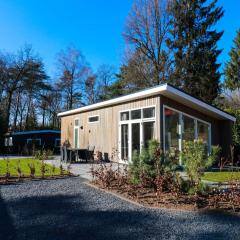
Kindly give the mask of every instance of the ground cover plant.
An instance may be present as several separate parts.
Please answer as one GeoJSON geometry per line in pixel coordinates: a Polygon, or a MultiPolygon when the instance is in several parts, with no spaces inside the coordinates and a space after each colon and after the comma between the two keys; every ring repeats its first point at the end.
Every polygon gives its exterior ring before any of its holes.
{"type": "Polygon", "coordinates": [[[122,167],[118,164],[100,164],[96,166],[92,165],[92,182],[99,187],[116,193],[147,206],[158,207],[177,208],[190,210],[203,209],[220,209],[240,212],[240,182],[232,178],[227,187],[219,185],[218,187],[212,188],[202,182],[201,179],[205,177],[204,171],[213,163],[215,162],[220,150],[218,147],[212,147],[212,152],[209,154],[205,154],[205,148],[202,141],[188,143],[188,152],[181,156],[186,165],[190,169],[186,169],[187,178],[183,178],[181,174],[177,171],[178,167],[175,163],[171,156],[162,152],[157,141],[154,140],[149,142],[148,147],[139,154],[135,152],[131,163],[122,167]],[[190,168],[190,164],[194,164],[195,169],[190,168]],[[200,158],[205,161],[200,163],[200,158]]]}

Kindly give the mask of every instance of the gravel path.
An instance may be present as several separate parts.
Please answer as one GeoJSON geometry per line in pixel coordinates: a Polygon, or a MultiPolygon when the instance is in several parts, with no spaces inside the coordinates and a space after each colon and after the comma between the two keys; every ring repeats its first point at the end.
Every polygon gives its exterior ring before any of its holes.
{"type": "Polygon", "coordinates": [[[37,239],[46,240],[44,239],[56,240],[67,239],[71,240],[124,239],[140,240],[145,239],[222,239],[226,240],[231,239],[240,239],[240,216],[223,215],[214,213],[202,214],[169,210],[152,209],[142,208],[120,199],[114,196],[95,189],[83,184],[83,179],[77,177],[65,179],[27,182],[15,185],[0,186],[0,239],[10,239],[19,240],[29,239],[33,240],[37,239]]]}

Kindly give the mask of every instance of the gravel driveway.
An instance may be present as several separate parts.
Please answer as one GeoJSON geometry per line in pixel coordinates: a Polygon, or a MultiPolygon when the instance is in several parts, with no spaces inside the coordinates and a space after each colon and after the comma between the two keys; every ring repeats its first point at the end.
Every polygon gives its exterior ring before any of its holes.
{"type": "Polygon", "coordinates": [[[23,183],[16,185],[0,186],[0,239],[10,239],[19,240],[29,239],[33,240],[38,239],[44,240],[47,239],[54,240],[69,239],[73,240],[122,239],[188,239],[240,239],[240,216],[223,215],[214,213],[202,214],[169,210],[156,210],[139,207],[109,194],[107,194],[83,184],[84,180],[79,177],[50,181],[36,181],[23,183]]]}

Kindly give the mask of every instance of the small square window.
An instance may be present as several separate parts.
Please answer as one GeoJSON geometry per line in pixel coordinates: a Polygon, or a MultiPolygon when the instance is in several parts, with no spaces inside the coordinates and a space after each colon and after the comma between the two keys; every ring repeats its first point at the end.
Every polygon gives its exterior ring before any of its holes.
{"type": "Polygon", "coordinates": [[[131,113],[131,119],[141,119],[141,110],[139,109],[137,110],[132,110],[131,113]]]}
{"type": "Polygon", "coordinates": [[[99,116],[93,116],[88,118],[88,122],[92,123],[93,122],[98,122],[99,120],[99,116]]]}
{"type": "Polygon", "coordinates": [[[149,108],[144,108],[143,111],[143,118],[151,118],[155,117],[155,108],[153,107],[149,108]]]}
{"type": "Polygon", "coordinates": [[[79,126],[79,119],[75,119],[74,124],[75,126],[79,126]]]}
{"type": "Polygon", "coordinates": [[[121,121],[129,120],[129,112],[122,112],[121,115],[120,119],[121,117],[121,121]]]}

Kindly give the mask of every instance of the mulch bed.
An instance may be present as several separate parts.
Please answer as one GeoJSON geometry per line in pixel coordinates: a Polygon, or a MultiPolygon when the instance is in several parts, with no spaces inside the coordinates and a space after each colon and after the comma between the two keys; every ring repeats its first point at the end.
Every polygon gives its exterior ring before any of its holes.
{"type": "MultiPolygon", "coordinates": [[[[177,209],[179,210],[196,211],[217,210],[224,211],[233,212],[233,208],[231,203],[225,200],[216,200],[216,196],[214,194],[210,194],[207,196],[198,196],[197,198],[193,195],[185,194],[181,194],[177,195],[170,192],[165,192],[161,193],[158,197],[153,188],[145,188],[138,186],[129,186],[128,184],[124,184],[120,186],[115,182],[112,182],[110,187],[106,188],[94,181],[91,184],[97,187],[106,191],[111,192],[115,194],[135,202],[142,205],[146,207],[157,208],[177,209]]],[[[234,204],[234,211],[240,213],[240,201],[238,205],[234,204]]]]}

